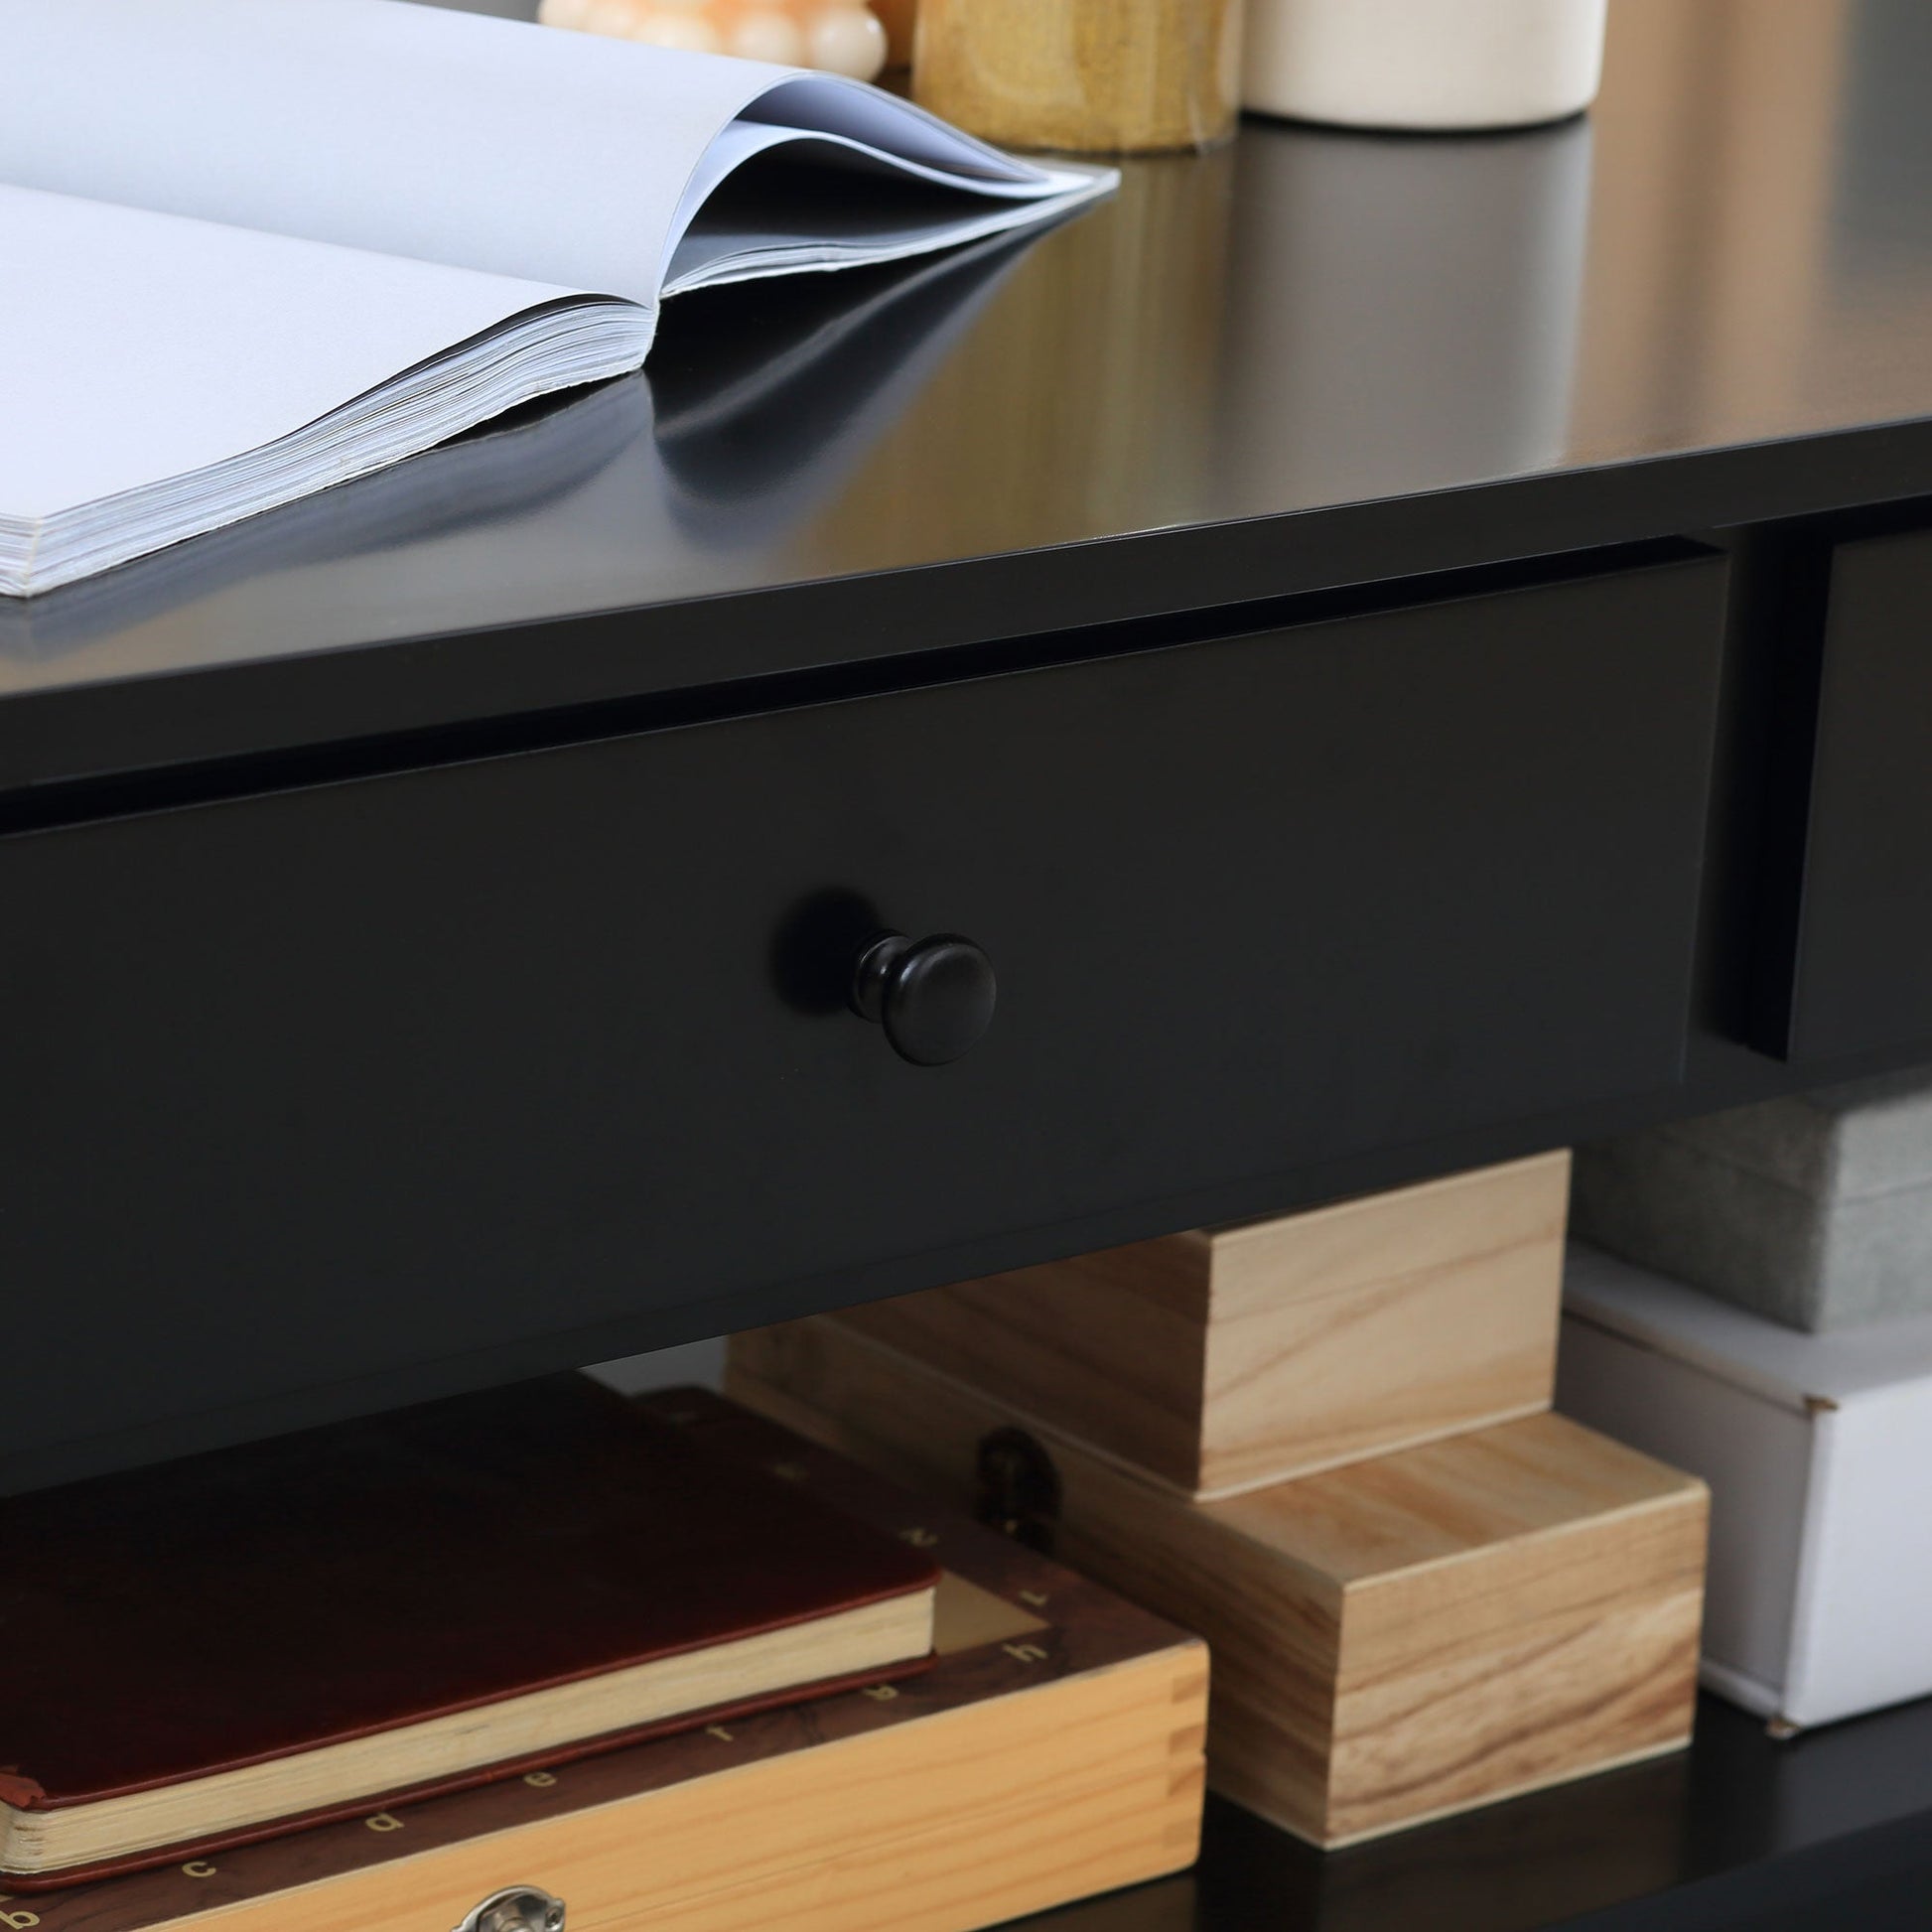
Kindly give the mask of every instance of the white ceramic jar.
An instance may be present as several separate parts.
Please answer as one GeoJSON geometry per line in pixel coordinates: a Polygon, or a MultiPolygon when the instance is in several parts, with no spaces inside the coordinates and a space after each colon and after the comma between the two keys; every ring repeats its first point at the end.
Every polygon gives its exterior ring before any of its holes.
{"type": "Polygon", "coordinates": [[[1595,98],[1600,76],[1608,0],[1249,0],[1243,104],[1265,113],[1365,128],[1436,130],[1502,128],[1552,121],[1580,112],[1595,98]]]}

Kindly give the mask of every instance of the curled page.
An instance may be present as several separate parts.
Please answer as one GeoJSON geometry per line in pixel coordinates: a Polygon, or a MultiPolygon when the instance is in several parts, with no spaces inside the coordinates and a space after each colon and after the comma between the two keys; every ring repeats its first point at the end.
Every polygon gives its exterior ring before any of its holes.
{"type": "Polygon", "coordinates": [[[1112,185],[1107,170],[1037,165],[1003,155],[900,100],[849,79],[382,0],[0,0],[0,66],[8,100],[0,121],[0,182],[604,294],[654,308],[677,243],[705,199],[740,162],[797,135],[825,136],[966,196],[1001,204],[999,225],[1016,225],[1112,185]],[[716,146],[740,118],[753,133],[716,146]]]}
{"type": "Polygon", "coordinates": [[[1013,159],[861,82],[380,0],[0,0],[0,252],[11,281],[0,315],[0,364],[23,375],[0,400],[0,595],[48,589],[413,455],[538,394],[635,369],[648,353],[661,297],[699,286],[912,256],[1047,219],[1111,188],[1109,171],[1013,159]]]}

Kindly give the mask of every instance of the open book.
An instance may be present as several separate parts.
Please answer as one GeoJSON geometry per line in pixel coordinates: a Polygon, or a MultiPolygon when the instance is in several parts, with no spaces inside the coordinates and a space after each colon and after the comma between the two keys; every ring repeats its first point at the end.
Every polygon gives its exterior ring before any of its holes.
{"type": "Polygon", "coordinates": [[[663,297],[730,282],[905,257],[1050,218],[1112,187],[1109,171],[1009,158],[888,94],[849,80],[382,0],[0,0],[0,253],[8,290],[0,314],[0,594],[24,595],[69,581],[399,460],[541,393],[637,368],[648,350],[663,297]]]}

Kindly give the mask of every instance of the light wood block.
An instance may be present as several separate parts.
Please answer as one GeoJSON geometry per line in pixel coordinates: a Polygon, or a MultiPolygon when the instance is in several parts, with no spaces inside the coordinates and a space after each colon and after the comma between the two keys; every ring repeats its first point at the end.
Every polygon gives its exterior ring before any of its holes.
{"type": "Polygon", "coordinates": [[[1030,1422],[1049,1427],[1189,1496],[1209,1499],[1547,1409],[1552,1403],[1570,1163],[1562,1151],[1282,1218],[1155,1240],[852,1310],[841,1317],[869,1337],[995,1395],[1030,1422]]]}
{"type": "MultiPolygon", "coordinates": [[[[1334,1847],[1665,1751],[1689,1739],[1694,1707],[1708,1505],[1703,1483],[1547,1413],[1205,1504],[1179,1499],[1061,1436],[1035,1431],[1060,1477],[1057,1556],[1207,1638],[1215,1658],[1209,1740],[1209,1782],[1259,1813],[1320,1846],[1334,1847]]],[[[728,1385],[736,1397],[866,1462],[962,1502],[973,1499],[981,1441],[1018,1420],[1012,1408],[881,1346],[839,1318],[820,1317],[735,1339],[728,1385]]]]}
{"type": "Polygon", "coordinates": [[[930,1550],[946,1569],[936,1613],[937,1666],[917,1678],[741,1719],[496,1784],[167,1867],[65,1889],[0,1898],[0,1932],[447,1932],[487,1895],[510,1885],[539,1885],[565,1899],[572,1932],[965,1932],[1183,1868],[1196,1857],[1202,1796],[1208,1660],[1202,1643],[1016,1544],[954,1517],[702,1391],[646,1399],[721,1451],[776,1469],[805,1488],[930,1550]]]}

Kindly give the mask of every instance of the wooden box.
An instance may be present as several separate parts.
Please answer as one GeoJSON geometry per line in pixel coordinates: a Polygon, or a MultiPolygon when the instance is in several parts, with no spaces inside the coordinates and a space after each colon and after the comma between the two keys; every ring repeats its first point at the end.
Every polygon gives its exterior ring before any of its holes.
{"type": "Polygon", "coordinates": [[[1547,1409],[1552,1401],[1570,1162],[1562,1151],[1269,1221],[1186,1233],[873,1305],[843,1315],[855,1330],[998,1397],[1026,1420],[1051,1429],[1192,1497],[1208,1499],[1547,1409]]]}
{"type": "Polygon", "coordinates": [[[681,1390],[646,1401],[721,1452],[752,1459],[933,1552],[942,1564],[936,1667],[917,1678],[734,1721],[515,1779],[142,1873],[0,1902],[0,1928],[16,1932],[452,1932],[483,1900],[510,1886],[539,1886],[565,1901],[569,1932],[964,1932],[1186,1867],[1196,1857],[1202,1797],[1207,1659],[1203,1644],[1018,1545],[956,1518],[707,1393],[681,1390]]]}
{"type": "MultiPolygon", "coordinates": [[[[1708,1511],[1703,1483],[1547,1413],[1207,1504],[1181,1500],[1059,1436],[1035,1438],[1049,1464],[1035,1511],[1054,1515],[1057,1556],[1208,1638],[1215,1661],[1208,1751],[1210,1782],[1232,1798],[1316,1844],[1331,1848],[1671,1749],[1688,1740],[1693,1719],[1708,1511]]],[[[1016,1424],[1012,1409],[889,1351],[830,1316],[735,1338],[728,1386],[736,1397],[871,1464],[966,1501],[982,1486],[987,1438],[1016,1424]]]]}

